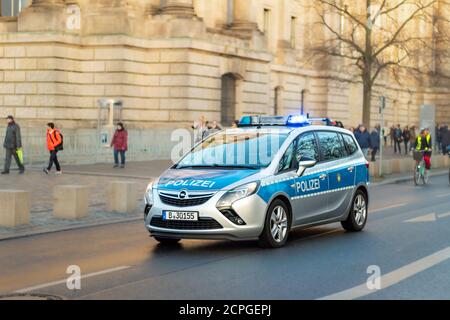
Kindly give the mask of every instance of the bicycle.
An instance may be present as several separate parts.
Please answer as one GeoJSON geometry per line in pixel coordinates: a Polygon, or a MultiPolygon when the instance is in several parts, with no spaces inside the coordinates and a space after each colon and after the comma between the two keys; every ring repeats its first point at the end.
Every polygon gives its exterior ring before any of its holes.
{"type": "Polygon", "coordinates": [[[422,181],[422,185],[427,185],[429,180],[429,171],[426,167],[425,161],[423,156],[426,151],[420,150],[421,151],[415,150],[414,153],[414,160],[416,160],[416,164],[414,174],[414,182],[416,186],[420,185],[422,181]]]}

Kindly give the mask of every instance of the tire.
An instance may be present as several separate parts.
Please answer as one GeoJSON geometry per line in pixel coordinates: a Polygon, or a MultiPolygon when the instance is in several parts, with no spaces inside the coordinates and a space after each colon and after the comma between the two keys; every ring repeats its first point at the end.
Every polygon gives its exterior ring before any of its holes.
{"type": "Polygon", "coordinates": [[[425,170],[425,172],[422,178],[423,184],[426,185],[429,183],[429,170],[425,170]]]}
{"type": "Polygon", "coordinates": [[[291,215],[289,211],[288,207],[284,201],[277,199],[271,203],[266,214],[264,229],[259,238],[258,244],[264,248],[278,248],[282,247],[286,244],[290,230],[291,222],[291,215]]]}
{"type": "Polygon", "coordinates": [[[178,243],[181,239],[171,238],[154,237],[154,239],[160,243],[160,244],[165,245],[174,245],[178,243]]]}
{"type": "Polygon", "coordinates": [[[418,186],[419,184],[420,178],[420,174],[418,168],[417,170],[417,166],[416,169],[415,169],[413,178],[415,186],[418,186]]]}
{"type": "Polygon", "coordinates": [[[363,230],[365,226],[367,221],[368,205],[367,197],[365,193],[360,190],[358,190],[355,194],[353,198],[352,203],[349,214],[346,220],[341,222],[342,227],[347,231],[352,232],[358,232],[363,230]]]}

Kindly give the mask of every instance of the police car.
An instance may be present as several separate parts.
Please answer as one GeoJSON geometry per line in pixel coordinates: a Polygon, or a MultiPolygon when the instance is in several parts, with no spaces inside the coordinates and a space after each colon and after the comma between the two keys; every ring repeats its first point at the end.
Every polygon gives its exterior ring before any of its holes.
{"type": "Polygon", "coordinates": [[[145,196],[145,225],[151,235],[158,241],[165,244],[175,243],[183,239],[205,239],[258,240],[263,247],[281,247],[286,243],[290,230],[338,222],[348,231],[362,231],[367,221],[369,195],[368,188],[369,181],[368,164],[351,131],[337,127],[328,119],[311,119],[302,115],[284,116],[244,116],[238,128],[224,130],[208,137],[197,145],[177,163],[165,172],[154,182],[149,184],[145,196]],[[325,125],[314,124],[318,120],[324,121],[325,125]]]}

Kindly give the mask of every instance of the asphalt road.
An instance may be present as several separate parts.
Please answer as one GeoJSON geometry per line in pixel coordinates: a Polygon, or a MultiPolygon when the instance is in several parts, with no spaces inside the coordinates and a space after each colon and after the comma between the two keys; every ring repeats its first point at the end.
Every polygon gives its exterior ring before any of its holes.
{"type": "Polygon", "coordinates": [[[149,235],[140,221],[56,233],[0,242],[0,293],[33,292],[56,295],[72,299],[329,299],[450,299],[450,188],[447,176],[431,177],[431,186],[415,188],[411,182],[371,187],[371,201],[368,225],[363,233],[345,233],[338,224],[292,232],[286,248],[274,250],[259,249],[253,242],[237,243],[225,241],[182,241],[178,247],[169,248],[158,245],[149,235]],[[81,290],[68,290],[66,284],[66,270],[71,264],[81,267],[81,290]],[[381,271],[380,288],[376,288],[377,281],[368,281],[375,287],[367,288],[368,269],[381,271]]]}

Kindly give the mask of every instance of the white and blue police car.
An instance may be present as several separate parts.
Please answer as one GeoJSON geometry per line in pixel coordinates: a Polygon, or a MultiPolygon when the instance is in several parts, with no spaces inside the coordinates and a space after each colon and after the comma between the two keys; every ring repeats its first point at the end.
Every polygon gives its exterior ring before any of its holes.
{"type": "Polygon", "coordinates": [[[368,188],[369,181],[368,164],[351,131],[334,126],[330,120],[324,118],[325,125],[314,124],[319,119],[311,119],[302,115],[285,116],[243,116],[238,128],[222,130],[195,145],[189,153],[148,186],[145,196],[145,224],[152,237],[164,244],[172,244],[184,239],[258,240],[263,247],[281,247],[286,243],[290,230],[338,222],[348,231],[362,231],[367,221],[369,195],[368,188]]]}

